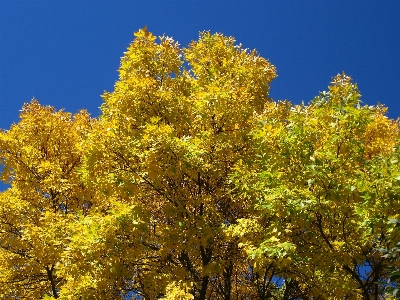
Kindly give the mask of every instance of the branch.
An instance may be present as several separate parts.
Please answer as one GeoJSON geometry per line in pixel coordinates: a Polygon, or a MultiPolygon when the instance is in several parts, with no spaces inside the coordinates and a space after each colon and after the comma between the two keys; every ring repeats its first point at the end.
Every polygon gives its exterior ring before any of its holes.
{"type": "Polygon", "coordinates": [[[322,221],[321,223],[322,218],[320,214],[317,212],[316,212],[317,226],[324,240],[327,244],[331,250],[335,250],[334,249],[332,245],[326,236],[323,230],[322,225],[322,221]]]}
{"type": "Polygon", "coordinates": [[[51,285],[52,291],[54,298],[58,298],[59,297],[56,289],[55,283],[52,272],[53,272],[54,268],[54,266],[53,264],[51,268],[50,268],[46,266],[44,267],[47,273],[49,281],[50,281],[51,285]]]}
{"type": "Polygon", "coordinates": [[[362,290],[364,296],[366,300],[370,298],[369,297],[368,291],[365,286],[363,282],[360,278],[357,273],[352,270],[349,266],[345,265],[343,265],[343,269],[350,273],[353,278],[357,281],[359,285],[362,290]]]}

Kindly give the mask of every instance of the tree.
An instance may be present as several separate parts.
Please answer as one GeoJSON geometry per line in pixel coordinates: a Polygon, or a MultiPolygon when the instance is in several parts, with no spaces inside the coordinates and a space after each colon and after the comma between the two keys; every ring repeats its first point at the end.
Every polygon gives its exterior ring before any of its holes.
{"type": "MultiPolygon", "coordinates": [[[[368,299],[378,299],[385,292],[377,285],[378,280],[387,276],[387,260],[376,249],[382,247],[386,248],[397,240],[386,220],[398,215],[399,207],[398,122],[388,119],[385,115],[386,109],[382,106],[361,106],[359,92],[349,77],[343,74],[335,77],[328,92],[323,92],[308,105],[294,105],[283,121],[264,116],[253,135],[259,151],[257,162],[245,160],[238,168],[234,178],[235,186],[252,199],[259,212],[245,222],[254,222],[257,226],[248,227],[243,241],[248,253],[265,263],[276,263],[275,247],[281,243],[285,248],[288,242],[292,248],[284,257],[289,260],[289,265],[285,265],[284,278],[299,285],[306,295],[323,298],[346,297],[368,299]],[[261,235],[259,240],[254,239],[254,231],[261,235]]],[[[236,234],[243,235],[243,229],[239,225],[236,234]]]]}
{"type": "MultiPolygon", "coordinates": [[[[385,258],[389,259],[391,262],[391,266],[385,268],[390,271],[389,277],[385,282],[381,282],[383,285],[386,291],[390,297],[400,297],[400,290],[398,285],[399,283],[400,273],[399,262],[400,242],[398,242],[392,249],[382,248],[378,249],[383,253],[385,258]]],[[[400,223],[398,219],[391,219],[388,224],[392,224],[395,226],[391,229],[396,231],[400,223]]]]}
{"type": "Polygon", "coordinates": [[[140,29],[121,61],[118,80],[112,92],[104,94],[101,117],[92,120],[84,110],[75,115],[42,106],[35,100],[23,107],[21,121],[0,135],[0,157],[3,165],[2,178],[12,186],[0,194],[2,211],[0,217],[0,295],[7,299],[117,299],[134,295],[149,299],[318,299],[341,297],[376,299],[383,293],[377,282],[390,276],[384,268],[391,263],[376,248],[388,248],[399,241],[385,219],[398,217],[399,206],[398,123],[387,118],[383,106],[361,106],[358,89],[345,74],[336,76],[329,92],[321,94],[308,105],[293,105],[287,101],[275,101],[268,97],[270,83],[276,76],[275,67],[256,53],[236,45],[233,38],[204,32],[184,50],[170,38],[163,36],[159,40],[146,29],[140,29]],[[367,265],[367,274],[363,274],[362,265],[367,265]]]}
{"type": "Polygon", "coordinates": [[[88,207],[90,194],[81,182],[77,170],[82,161],[82,152],[79,146],[82,138],[90,127],[90,121],[85,111],[80,112],[72,118],[71,114],[62,111],[56,112],[53,107],[42,107],[36,100],[24,105],[21,115],[21,121],[9,130],[1,133],[0,145],[1,160],[3,165],[2,174],[3,181],[11,183],[11,187],[0,194],[0,262],[0,294],[6,299],[40,299],[46,292],[57,297],[57,288],[63,281],[58,275],[56,265],[60,263],[62,254],[65,249],[65,240],[69,233],[66,229],[67,224],[72,221],[76,214],[88,207]]]}

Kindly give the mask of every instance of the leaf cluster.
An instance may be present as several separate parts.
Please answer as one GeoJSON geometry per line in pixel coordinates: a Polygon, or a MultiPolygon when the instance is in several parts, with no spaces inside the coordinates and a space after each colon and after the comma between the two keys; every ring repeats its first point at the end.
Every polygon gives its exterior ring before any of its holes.
{"type": "Polygon", "coordinates": [[[172,38],[164,36],[158,38],[144,28],[139,30],[121,60],[119,76],[113,91],[104,93],[100,118],[92,119],[85,110],[73,115],[32,101],[23,106],[19,122],[0,134],[1,179],[11,187],[0,194],[0,296],[6,299],[120,299],[134,297],[145,299],[339,299],[379,299],[395,293],[376,283],[390,279],[391,285],[398,277],[387,268],[397,268],[398,233],[387,220],[399,218],[399,123],[386,117],[386,108],[381,105],[363,107],[357,87],[345,73],[334,77],[328,91],[323,92],[308,104],[293,105],[288,101],[275,101],[269,97],[270,82],[277,76],[275,67],[255,51],[249,51],[235,44],[235,39],[221,34],[200,33],[199,39],[182,48],[172,38]],[[381,253],[378,248],[393,250],[381,253]]]}

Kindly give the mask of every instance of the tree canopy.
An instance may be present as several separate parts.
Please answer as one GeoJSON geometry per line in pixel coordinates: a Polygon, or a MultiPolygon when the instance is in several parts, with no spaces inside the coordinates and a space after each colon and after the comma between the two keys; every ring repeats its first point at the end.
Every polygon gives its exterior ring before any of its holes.
{"type": "Polygon", "coordinates": [[[0,193],[0,294],[3,299],[156,299],[380,299],[394,297],[386,288],[386,281],[398,269],[399,261],[388,255],[400,242],[395,220],[400,218],[400,174],[399,121],[388,119],[384,105],[364,106],[356,84],[344,73],[334,77],[327,91],[321,93],[309,103],[296,104],[269,98],[270,83],[277,76],[275,67],[256,52],[241,48],[232,37],[202,31],[199,38],[182,49],[172,38],[164,36],[158,38],[144,28],[135,33],[135,38],[120,61],[119,76],[113,91],[104,93],[100,117],[92,118],[83,110],[74,115],[33,101],[23,106],[19,122],[0,132],[0,148],[1,178],[10,188],[0,193]]]}

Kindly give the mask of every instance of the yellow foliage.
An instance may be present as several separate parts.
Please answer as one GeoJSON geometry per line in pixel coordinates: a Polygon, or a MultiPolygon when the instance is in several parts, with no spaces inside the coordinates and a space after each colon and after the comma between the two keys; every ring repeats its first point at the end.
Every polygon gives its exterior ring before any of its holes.
{"type": "Polygon", "coordinates": [[[192,289],[191,288],[190,283],[186,283],[181,281],[177,282],[172,282],[167,285],[166,290],[166,296],[160,299],[171,300],[190,300],[194,299],[193,295],[188,292],[192,289]]]}
{"type": "Polygon", "coordinates": [[[23,106],[19,122],[0,134],[1,179],[11,187],[0,194],[0,299],[118,299],[134,294],[145,299],[323,299],[369,299],[376,280],[386,277],[385,268],[390,262],[375,249],[398,242],[397,231],[387,225],[387,218],[399,215],[399,122],[387,118],[384,106],[362,106],[357,86],[344,74],[334,77],[328,92],[323,92],[309,104],[293,105],[287,101],[275,101],[268,96],[271,81],[277,76],[275,67],[255,51],[244,49],[231,37],[202,31],[198,39],[182,49],[172,38],[164,36],[158,38],[144,28],[139,30],[121,60],[119,76],[113,91],[104,93],[100,117],[92,120],[85,110],[73,115],[33,101],[23,106]],[[372,269],[366,278],[361,275],[360,267],[366,263],[372,269]]]}

